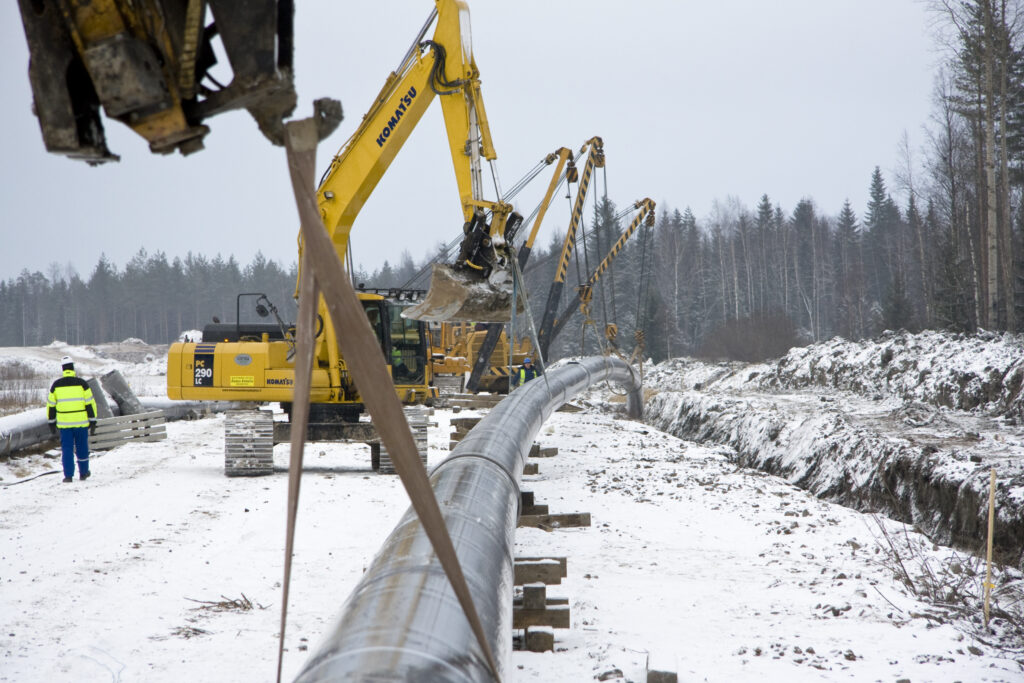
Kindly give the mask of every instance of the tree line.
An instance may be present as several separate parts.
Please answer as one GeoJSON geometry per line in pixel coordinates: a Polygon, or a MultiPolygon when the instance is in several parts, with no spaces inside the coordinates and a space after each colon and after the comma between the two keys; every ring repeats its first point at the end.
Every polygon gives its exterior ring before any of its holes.
{"type": "MultiPolygon", "coordinates": [[[[755,359],[783,352],[791,344],[842,336],[853,340],[873,336],[886,329],[1021,330],[1023,262],[1020,257],[1024,214],[1024,17],[1021,0],[930,0],[946,61],[935,79],[933,115],[925,127],[924,145],[917,150],[905,135],[898,148],[898,166],[887,179],[878,166],[864,177],[870,194],[866,207],[841,206],[829,213],[809,198],[784,208],[763,194],[752,209],[733,197],[716,203],[708,216],[699,219],[688,209],[659,205],[656,225],[639,229],[596,286],[586,315],[576,315],[552,346],[553,355],[588,352],[610,344],[629,351],[642,335],[646,353],[656,359],[689,354],[755,359]]],[[[243,291],[264,291],[281,306],[283,318],[294,319],[295,263],[287,267],[258,255],[251,264],[190,254],[182,260],[141,251],[122,270],[102,257],[87,280],[54,266],[47,275],[26,272],[0,285],[0,345],[47,344],[55,338],[78,344],[138,337],[153,343],[172,341],[183,330],[200,328],[215,315],[231,321],[236,294],[243,291]]],[[[607,197],[596,197],[571,259],[568,295],[589,275],[621,233],[630,216],[607,197]]],[[[524,274],[534,325],[539,324],[565,233],[535,247],[524,274]]],[[[373,287],[425,286],[428,258],[418,263],[406,251],[396,263],[354,272],[353,281],[373,287]]],[[[518,334],[527,334],[528,320],[520,320],[518,334]]]]}

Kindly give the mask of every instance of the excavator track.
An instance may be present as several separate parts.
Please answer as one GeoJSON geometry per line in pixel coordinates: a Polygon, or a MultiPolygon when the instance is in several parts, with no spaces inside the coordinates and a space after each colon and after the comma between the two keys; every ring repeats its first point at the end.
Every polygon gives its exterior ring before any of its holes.
{"type": "MultiPolygon", "coordinates": [[[[431,411],[428,407],[417,405],[404,408],[405,415],[413,435],[416,446],[422,463],[426,468],[428,452],[428,431],[430,424],[429,420],[431,411]]],[[[382,443],[373,443],[371,447],[371,461],[373,469],[381,474],[396,474],[390,456],[382,443]]]]}
{"type": "Polygon", "coordinates": [[[230,477],[241,476],[259,476],[268,475],[273,472],[273,456],[274,434],[272,413],[262,410],[231,410],[226,412],[225,423],[225,474],[230,477]]]}

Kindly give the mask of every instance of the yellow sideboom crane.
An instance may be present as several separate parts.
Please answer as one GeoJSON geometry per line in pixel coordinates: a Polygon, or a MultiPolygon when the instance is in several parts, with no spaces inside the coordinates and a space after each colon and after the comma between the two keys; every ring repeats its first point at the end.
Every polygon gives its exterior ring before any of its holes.
{"type": "MultiPolygon", "coordinates": [[[[462,30],[468,31],[468,9],[462,0],[437,0],[435,8],[397,70],[391,73],[356,131],[334,157],[318,188],[317,197],[323,223],[341,260],[345,262],[351,230],[358,213],[435,97],[440,100],[464,219],[464,242],[451,279],[449,313],[471,310],[474,319],[489,319],[484,312],[496,306],[508,315],[512,295],[490,289],[486,278],[504,266],[501,245],[512,237],[522,220],[505,202],[484,200],[479,162],[496,158],[480,93],[479,74],[462,30]],[[459,292],[458,282],[476,280],[467,292],[459,292]],[[435,28],[431,39],[423,39],[432,24],[435,28]]],[[[204,329],[202,340],[172,344],[168,359],[168,397],[189,400],[280,401],[289,407],[294,387],[294,329],[283,322],[263,294],[239,295],[235,323],[213,324],[204,329]],[[266,318],[273,311],[277,323],[241,323],[243,302],[254,304],[257,314],[266,318]]],[[[359,296],[378,338],[400,398],[409,404],[437,395],[431,383],[429,336],[424,322],[403,315],[415,296],[409,290],[361,291],[359,296]]],[[[318,325],[311,393],[313,422],[322,414],[350,422],[357,420],[363,405],[337,345],[338,334],[322,299],[318,306],[318,325]]]]}
{"type": "MultiPolygon", "coordinates": [[[[652,228],[654,226],[656,202],[648,198],[635,201],[633,206],[638,212],[629,225],[623,232],[606,255],[590,275],[587,281],[579,286],[576,297],[572,297],[561,314],[549,316],[547,310],[538,335],[541,356],[546,363],[551,342],[561,331],[572,316],[575,309],[586,311],[589,307],[591,301],[593,288],[611,265],[616,256],[620,253],[628,240],[643,223],[652,228]]],[[[548,304],[550,312],[555,310],[559,300],[549,298],[548,304]]]]}
{"type": "MultiPolygon", "coordinates": [[[[527,354],[524,348],[518,354],[507,346],[507,339],[503,333],[504,325],[500,323],[487,323],[485,330],[472,332],[468,345],[471,372],[465,386],[469,392],[488,391],[503,393],[508,391],[508,375],[511,369],[503,363],[496,366],[491,364],[491,357],[504,340],[504,358],[511,364],[517,364],[527,354]]],[[[540,204],[529,235],[517,253],[519,271],[525,270],[533,245],[555,193],[563,177],[569,184],[578,181],[578,172],[570,149],[562,147],[545,157],[546,164],[557,163],[545,194],[540,204]]],[[[581,157],[589,146],[599,147],[602,141],[598,136],[586,141],[580,152],[581,157]]]]}

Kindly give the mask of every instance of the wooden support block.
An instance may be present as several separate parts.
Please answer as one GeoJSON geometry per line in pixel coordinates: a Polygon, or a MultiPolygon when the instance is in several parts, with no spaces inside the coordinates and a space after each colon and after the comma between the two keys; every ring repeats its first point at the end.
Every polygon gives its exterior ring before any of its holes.
{"type": "Polygon", "coordinates": [[[534,492],[524,491],[521,494],[521,503],[520,514],[525,515],[544,515],[549,514],[548,505],[541,505],[535,504],[534,492]]]}
{"type": "Polygon", "coordinates": [[[549,626],[553,628],[570,628],[571,623],[569,606],[556,605],[551,607],[537,610],[513,607],[513,628],[519,629],[534,626],[549,626]]]}
{"type": "Polygon", "coordinates": [[[560,577],[567,577],[567,557],[563,556],[518,556],[514,558],[515,563],[538,563],[536,562],[550,563],[554,562],[558,564],[560,569],[560,577]]]}
{"type": "Polygon", "coordinates": [[[555,447],[546,447],[544,448],[539,448],[537,453],[533,455],[533,457],[542,458],[547,458],[556,456],[558,453],[558,449],[555,447]]]}
{"type": "Polygon", "coordinates": [[[566,576],[564,566],[560,565],[555,559],[538,559],[530,561],[516,561],[514,565],[514,585],[523,585],[540,582],[550,585],[561,584],[561,579],[566,576]]]}
{"type": "MultiPolygon", "coordinates": [[[[569,599],[565,597],[550,597],[546,599],[545,606],[564,606],[569,604],[569,599]]],[[[523,603],[522,597],[513,597],[513,607],[521,607],[523,603]]]]}
{"type": "Polygon", "coordinates": [[[540,450],[540,443],[533,443],[527,457],[536,457],[540,450]]]}
{"type": "Polygon", "coordinates": [[[546,530],[552,530],[557,528],[578,527],[587,527],[591,526],[591,520],[590,513],[566,513],[568,514],[526,515],[521,515],[518,522],[518,527],[531,527],[540,528],[546,530]]]}
{"type": "Polygon", "coordinates": [[[529,610],[542,610],[547,607],[546,586],[544,583],[530,583],[523,586],[522,608],[529,610]]]}
{"type": "Polygon", "coordinates": [[[582,412],[583,408],[571,403],[566,403],[558,408],[556,412],[566,412],[575,413],[582,412]]]}
{"type": "Polygon", "coordinates": [[[678,683],[678,677],[677,672],[678,666],[677,661],[673,653],[654,650],[648,653],[646,665],[646,683],[678,683]]]}
{"type": "Polygon", "coordinates": [[[523,475],[535,475],[539,473],[539,465],[536,463],[528,463],[524,465],[523,475]]]}
{"type": "Polygon", "coordinates": [[[551,630],[541,629],[542,630],[534,629],[535,630],[525,629],[523,646],[526,651],[533,652],[549,652],[554,650],[554,635],[551,630]]]}
{"type": "Polygon", "coordinates": [[[451,440],[449,444],[449,450],[454,450],[457,445],[458,445],[459,441],[455,440],[451,440]]]}

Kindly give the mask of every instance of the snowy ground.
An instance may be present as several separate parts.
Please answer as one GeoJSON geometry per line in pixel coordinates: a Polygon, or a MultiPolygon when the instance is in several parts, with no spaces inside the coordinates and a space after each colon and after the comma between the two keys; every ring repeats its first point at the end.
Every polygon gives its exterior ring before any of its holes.
{"type": "MultiPolygon", "coordinates": [[[[701,446],[596,410],[555,414],[542,430],[540,444],[559,448],[557,457],[538,460],[541,474],[525,477],[524,487],[553,513],[591,512],[593,527],[548,531],[519,529],[516,554],[568,556],[568,578],[548,594],[569,598],[573,628],[556,632],[556,653],[513,653],[511,680],[566,681],[603,679],[640,681],[647,652],[677,657],[680,680],[1022,681],[1024,654],[998,648],[971,618],[961,618],[915,596],[900,575],[888,543],[897,545],[911,578],[919,567],[958,566],[969,591],[981,582],[970,561],[898,524],[826,503],[776,477],[733,466],[731,448],[701,446]]],[[[7,486],[60,465],[53,453],[0,461],[0,615],[0,681],[270,681],[274,679],[283,563],[286,476],[229,480],[222,475],[223,418],[170,423],[166,442],[125,446],[96,458],[90,481],[63,485],[55,474],[7,486]]],[[[366,446],[309,443],[300,508],[284,670],[286,680],[293,677],[336,616],[339,607],[407,505],[398,478],[372,474],[366,446]]],[[[449,410],[436,411],[429,461],[434,465],[447,455],[449,410]]],[[[279,445],[274,455],[284,467],[287,447],[279,445]]]]}

